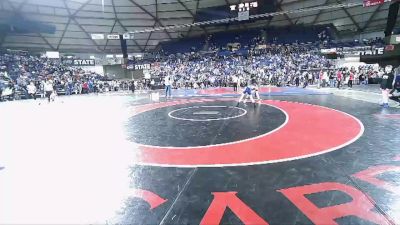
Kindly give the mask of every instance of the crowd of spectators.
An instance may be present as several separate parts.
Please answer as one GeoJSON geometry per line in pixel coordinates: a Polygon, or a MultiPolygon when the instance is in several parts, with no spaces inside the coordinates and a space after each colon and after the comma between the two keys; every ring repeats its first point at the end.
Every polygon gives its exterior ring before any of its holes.
{"type": "Polygon", "coordinates": [[[89,72],[82,69],[65,65],[61,59],[52,59],[31,55],[26,52],[16,52],[0,54],[0,96],[11,95],[12,99],[21,98],[33,98],[46,96],[47,88],[51,85],[54,92],[65,95],[95,93],[107,91],[126,90],[134,90],[143,83],[144,87],[162,86],[165,76],[172,77],[172,88],[191,88],[224,87],[239,83],[242,87],[251,82],[255,82],[261,85],[269,84],[279,86],[288,86],[292,85],[306,87],[310,84],[315,84],[319,87],[340,87],[346,84],[350,87],[354,84],[368,84],[368,80],[381,77],[384,73],[383,69],[375,66],[369,65],[347,68],[338,68],[334,60],[328,59],[320,53],[320,46],[310,43],[278,44],[268,44],[259,37],[255,37],[251,48],[247,48],[244,55],[242,50],[235,53],[221,54],[221,51],[210,51],[205,53],[195,52],[183,54],[172,54],[167,57],[151,59],[150,80],[138,80],[134,82],[123,82],[111,79],[93,72],[89,72]]]}
{"type": "Polygon", "coordinates": [[[49,90],[50,84],[54,93],[69,95],[76,94],[83,94],[95,92],[115,91],[121,88],[125,89],[129,89],[129,83],[113,80],[93,72],[89,72],[79,68],[68,66],[63,64],[61,59],[52,59],[28,54],[27,52],[20,51],[16,52],[11,52],[0,54],[0,101],[6,98],[10,99],[29,98],[44,97],[49,90]]]}
{"type": "Polygon", "coordinates": [[[263,45],[263,48],[254,48],[249,50],[249,54],[244,56],[233,54],[226,56],[215,54],[205,56],[197,53],[171,55],[166,59],[154,64],[150,72],[153,77],[159,77],[159,80],[168,75],[173,77],[173,87],[178,88],[182,87],[189,88],[224,87],[229,86],[235,83],[240,83],[243,87],[247,83],[256,80],[258,84],[269,84],[279,86],[288,86],[292,85],[305,87],[310,84],[315,84],[319,87],[341,87],[345,84],[352,87],[352,84],[368,84],[368,79],[380,78],[384,73],[383,69],[375,65],[363,65],[355,67],[338,67],[333,59],[331,60],[320,54],[320,49],[312,44],[293,44],[291,45],[263,45]]]}

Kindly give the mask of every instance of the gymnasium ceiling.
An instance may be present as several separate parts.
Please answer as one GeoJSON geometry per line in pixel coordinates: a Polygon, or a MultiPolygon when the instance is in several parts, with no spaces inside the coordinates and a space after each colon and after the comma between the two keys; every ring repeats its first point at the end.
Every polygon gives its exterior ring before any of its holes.
{"type": "MultiPolygon", "coordinates": [[[[240,0],[0,0],[0,22],[4,22],[9,18],[15,16],[21,16],[28,19],[41,22],[55,26],[56,30],[54,34],[42,33],[27,33],[23,34],[9,33],[0,36],[0,47],[5,48],[39,50],[53,50],[63,52],[120,53],[120,45],[119,40],[91,40],[91,33],[124,33],[128,31],[135,31],[169,25],[193,23],[197,11],[204,8],[235,4],[240,0]]],[[[361,6],[312,11],[304,13],[286,14],[274,16],[272,20],[260,20],[254,23],[242,25],[224,26],[210,26],[205,28],[195,27],[187,27],[176,30],[166,30],[135,34],[134,40],[128,40],[128,52],[141,52],[153,50],[160,42],[179,39],[183,37],[200,35],[225,30],[266,26],[285,26],[295,24],[326,24],[333,23],[341,34],[352,34],[381,31],[385,28],[389,4],[386,3],[382,5],[365,8],[361,6]]],[[[283,11],[342,3],[347,3],[351,1],[329,0],[278,0],[277,11],[283,11]]]]}

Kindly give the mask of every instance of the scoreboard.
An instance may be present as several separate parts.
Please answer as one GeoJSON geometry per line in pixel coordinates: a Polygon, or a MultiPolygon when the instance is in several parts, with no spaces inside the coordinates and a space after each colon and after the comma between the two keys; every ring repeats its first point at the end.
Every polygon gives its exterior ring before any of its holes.
{"type": "Polygon", "coordinates": [[[252,1],[254,2],[250,2],[240,3],[236,5],[230,5],[230,10],[233,11],[240,11],[238,12],[249,11],[251,9],[259,7],[258,6],[258,2],[256,1],[252,1]]]}

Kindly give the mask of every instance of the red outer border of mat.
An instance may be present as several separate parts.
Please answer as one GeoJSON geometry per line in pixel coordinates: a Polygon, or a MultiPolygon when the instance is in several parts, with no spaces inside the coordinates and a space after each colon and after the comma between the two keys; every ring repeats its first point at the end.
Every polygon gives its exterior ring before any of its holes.
{"type": "MultiPolygon", "coordinates": [[[[333,109],[315,105],[293,102],[269,100],[263,100],[261,104],[269,105],[281,109],[287,116],[287,122],[277,130],[256,137],[235,142],[215,145],[192,147],[165,147],[135,144],[137,150],[136,163],[142,165],[148,165],[170,167],[210,167],[241,166],[274,163],[299,159],[311,157],[339,149],[356,141],[364,133],[364,125],[356,118],[346,113],[333,109]]],[[[157,103],[139,106],[134,109],[133,115],[159,108],[176,105],[214,101],[225,101],[233,99],[196,99],[194,100],[186,100],[157,103]]]]}

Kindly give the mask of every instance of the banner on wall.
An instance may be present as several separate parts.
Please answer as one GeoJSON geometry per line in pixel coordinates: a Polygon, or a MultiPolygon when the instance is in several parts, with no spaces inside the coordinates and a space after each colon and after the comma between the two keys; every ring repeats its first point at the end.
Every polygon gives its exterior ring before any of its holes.
{"type": "Polygon", "coordinates": [[[151,68],[151,64],[129,64],[128,66],[127,64],[127,69],[130,70],[149,70],[151,68]]]}
{"type": "MultiPolygon", "coordinates": [[[[364,7],[368,7],[378,5],[384,4],[382,3],[393,1],[391,0],[364,0],[363,3],[364,7]]],[[[397,0],[393,0],[395,1],[397,0]]]]}
{"type": "Polygon", "coordinates": [[[321,49],[321,53],[324,54],[332,54],[337,52],[337,49],[335,48],[332,48],[328,49],[321,49]]]}
{"type": "Polygon", "coordinates": [[[143,70],[143,74],[145,79],[151,79],[151,75],[149,71],[150,70],[143,70]]]}
{"type": "Polygon", "coordinates": [[[324,54],[332,54],[334,53],[345,56],[351,56],[370,55],[380,55],[384,54],[384,48],[382,47],[362,46],[358,47],[349,47],[337,48],[325,49],[321,49],[321,53],[324,54]]]}
{"type": "Polygon", "coordinates": [[[46,52],[45,54],[47,58],[55,59],[59,59],[60,57],[60,56],[59,52],[55,51],[46,51],[46,52]]]}
{"type": "Polygon", "coordinates": [[[128,33],[124,33],[123,35],[123,39],[127,40],[134,39],[134,34],[128,33]]]}
{"type": "Polygon", "coordinates": [[[105,39],[105,38],[104,34],[91,34],[91,38],[94,40],[101,40],[105,39]]]}
{"type": "Polygon", "coordinates": [[[119,40],[120,38],[119,34],[109,34],[108,36],[107,34],[107,39],[110,40],[119,40]]]}
{"type": "Polygon", "coordinates": [[[95,60],[93,59],[65,59],[64,61],[63,59],[63,64],[69,66],[95,66],[95,60]]]}
{"type": "Polygon", "coordinates": [[[382,4],[386,1],[384,0],[364,0],[363,2],[363,6],[366,7],[368,7],[382,4]]]}
{"type": "Polygon", "coordinates": [[[249,11],[240,11],[242,12],[238,12],[238,21],[242,21],[249,20],[249,11]]]}

